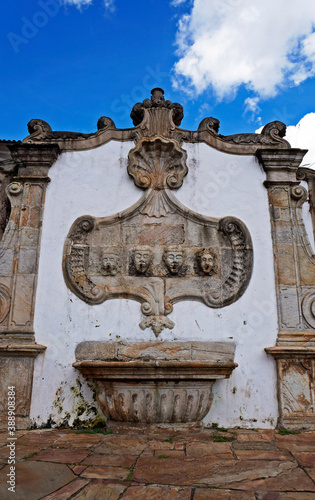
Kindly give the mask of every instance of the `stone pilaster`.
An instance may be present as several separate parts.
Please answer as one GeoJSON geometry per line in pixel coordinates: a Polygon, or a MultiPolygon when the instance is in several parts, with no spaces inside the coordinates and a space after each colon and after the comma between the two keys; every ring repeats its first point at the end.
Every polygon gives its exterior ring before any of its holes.
{"type": "Polygon", "coordinates": [[[0,245],[0,374],[1,380],[5,381],[5,385],[0,385],[0,399],[3,403],[0,409],[0,426],[6,426],[5,405],[7,398],[7,385],[15,386],[17,402],[16,416],[19,428],[27,427],[28,421],[33,374],[34,358],[46,348],[35,343],[35,335],[33,325],[41,234],[42,219],[45,200],[46,187],[49,180],[48,173],[50,167],[58,157],[59,147],[55,145],[14,144],[9,146],[15,167],[6,190],[11,207],[10,214],[0,245]]]}
{"type": "Polygon", "coordinates": [[[277,346],[266,348],[266,352],[273,356],[277,361],[280,425],[291,428],[307,427],[312,429],[315,424],[314,387],[315,343],[315,257],[309,242],[302,216],[302,206],[307,198],[307,193],[297,178],[298,167],[306,151],[295,149],[278,151],[260,150],[257,155],[266,173],[265,184],[268,190],[272,236],[274,253],[275,282],[277,299],[279,329],[277,346]]]}

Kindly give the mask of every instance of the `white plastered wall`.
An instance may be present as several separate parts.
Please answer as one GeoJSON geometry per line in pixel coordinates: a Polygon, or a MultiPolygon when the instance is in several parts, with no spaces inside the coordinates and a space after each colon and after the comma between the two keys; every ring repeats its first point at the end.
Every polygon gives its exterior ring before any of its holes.
{"type": "MultiPolygon", "coordinates": [[[[142,193],[127,174],[127,156],[134,143],[112,142],[90,151],[63,153],[50,170],[51,183],[48,185],[44,215],[35,316],[36,342],[47,346],[47,351],[36,359],[31,410],[31,416],[38,425],[43,425],[50,419],[59,425],[67,416],[70,424],[77,414],[78,397],[92,404],[92,392],[85,381],[71,365],[75,360],[75,349],[78,343],[89,340],[103,340],[156,341],[152,329],[143,331],[138,327],[141,317],[140,304],[130,300],[112,300],[96,306],[89,306],[74,295],[66,286],[62,272],[62,256],[64,243],[70,226],[78,216],[89,215],[100,217],[113,214],[128,207],[138,200],[142,193]]],[[[221,309],[211,309],[198,302],[184,302],[176,304],[170,318],[176,323],[173,330],[163,330],[158,340],[191,340],[236,342],[235,360],[238,364],[230,379],[217,381],[214,386],[214,402],[205,423],[217,423],[221,426],[232,426],[270,428],[276,425],[278,414],[276,392],[276,373],[274,360],[265,355],[264,347],[275,345],[277,334],[277,318],[272,247],[267,192],[263,185],[265,175],[254,157],[230,155],[219,152],[204,144],[183,144],[188,153],[189,171],[183,185],[176,194],[181,203],[198,212],[212,217],[235,216],[246,224],[251,234],[254,248],[254,266],[252,278],[246,292],[236,303],[221,309]]],[[[80,410],[80,419],[90,418],[89,410],[80,410]]]]}

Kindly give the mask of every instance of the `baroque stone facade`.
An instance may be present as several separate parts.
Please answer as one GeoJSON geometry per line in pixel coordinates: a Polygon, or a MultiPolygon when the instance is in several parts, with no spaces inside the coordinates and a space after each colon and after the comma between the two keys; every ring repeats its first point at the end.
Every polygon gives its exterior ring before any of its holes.
{"type": "MultiPolygon", "coordinates": [[[[275,358],[277,364],[280,425],[314,427],[315,293],[315,257],[304,226],[302,207],[308,196],[300,181],[307,182],[312,203],[315,178],[313,171],[299,167],[306,151],[292,148],[285,139],[285,125],[277,121],[266,125],[260,134],[240,134],[225,136],[219,134],[219,120],[205,117],[196,131],[182,130],[183,107],[165,99],[163,89],[153,89],[151,98],[135,105],[131,112],[134,128],[118,129],[110,118],[100,117],[95,133],[85,134],[52,130],[44,120],[32,119],[28,125],[30,135],[22,141],[0,141],[0,230],[3,234],[0,244],[0,331],[1,401],[6,401],[6,385],[16,385],[19,399],[17,414],[19,427],[30,426],[30,407],[35,359],[56,359],[53,331],[47,334],[47,346],[39,342],[35,330],[38,271],[42,234],[42,224],[49,170],[58,163],[61,153],[89,152],[114,141],[131,145],[124,161],[124,178],[142,192],[140,199],[128,207],[113,207],[109,214],[77,213],[69,225],[64,238],[63,256],[57,257],[68,290],[67,301],[77,300],[94,308],[101,308],[108,299],[138,301],[141,305],[141,318],[129,317],[129,325],[140,328],[138,336],[153,330],[155,337],[166,335],[177,327],[171,318],[176,304],[182,301],[197,301],[221,315],[230,306],[236,314],[242,314],[242,304],[251,283],[257,249],[253,243],[252,230],[247,223],[230,212],[215,218],[215,212],[197,213],[179,201],[182,186],[199,173],[189,164],[187,151],[191,145],[200,144],[224,156],[227,162],[231,155],[256,158],[265,172],[265,187],[268,193],[274,261],[274,271],[278,318],[278,337],[275,346],[264,344],[266,352],[275,358]]],[[[125,383],[118,376],[118,369],[98,355],[93,357],[89,351],[74,364],[86,377],[97,380],[99,402],[108,418],[125,421],[124,410],[128,401],[132,422],[139,418],[132,401],[156,401],[155,406],[141,415],[142,422],[198,421],[208,413],[211,401],[211,388],[221,369],[219,360],[204,363],[203,372],[190,372],[192,359],[180,359],[176,377],[172,369],[176,356],[168,360],[163,373],[164,389],[151,376],[158,368],[148,360],[143,360],[140,348],[138,361],[123,361],[125,383]],[[139,363],[144,374],[136,392],[129,385],[135,383],[135,373],[130,363],[139,363]],[[188,393],[192,395],[195,404],[187,410],[188,393]],[[177,375],[186,369],[185,381],[177,375]],[[99,362],[103,362],[102,373],[96,369],[99,362]],[[178,395],[173,385],[178,382],[178,395]]],[[[227,323],[218,332],[209,328],[209,341],[234,339],[237,349],[238,333],[230,331],[227,323]]],[[[232,364],[223,377],[229,377],[235,365],[234,356],[225,361],[232,364]]],[[[175,338],[180,350],[187,352],[185,342],[175,338]]],[[[1,410],[2,426],[5,418],[5,403],[1,410]]],[[[257,330],[258,345],[263,341],[257,330]]],[[[103,338],[106,348],[112,343],[103,338]]],[[[236,368],[232,380],[238,380],[236,368]]]]}

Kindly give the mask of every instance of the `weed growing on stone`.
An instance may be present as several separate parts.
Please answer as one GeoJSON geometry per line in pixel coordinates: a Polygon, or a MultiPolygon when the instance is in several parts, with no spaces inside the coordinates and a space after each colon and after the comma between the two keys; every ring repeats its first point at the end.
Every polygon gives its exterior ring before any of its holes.
{"type": "Polygon", "coordinates": [[[112,430],[107,430],[103,428],[92,428],[90,429],[85,429],[77,430],[76,433],[79,434],[100,434],[107,435],[112,434],[112,430]]]}
{"type": "Polygon", "coordinates": [[[281,428],[278,430],[278,434],[282,435],[299,434],[300,432],[301,431],[296,431],[283,428],[281,428]]]}
{"type": "Polygon", "coordinates": [[[128,475],[125,479],[125,481],[127,481],[131,480],[131,479],[133,475],[133,470],[131,470],[128,475]]]}
{"type": "Polygon", "coordinates": [[[217,434],[213,434],[213,438],[214,442],[230,442],[235,440],[235,438],[234,437],[224,436],[217,434]]]}
{"type": "Polygon", "coordinates": [[[169,438],[165,439],[165,441],[170,443],[171,445],[173,443],[175,436],[170,436],[169,438]]]}

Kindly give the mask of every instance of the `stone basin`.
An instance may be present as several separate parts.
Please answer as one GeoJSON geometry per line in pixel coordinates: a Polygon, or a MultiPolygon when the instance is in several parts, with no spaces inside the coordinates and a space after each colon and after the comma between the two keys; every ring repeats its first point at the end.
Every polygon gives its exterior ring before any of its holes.
{"type": "Polygon", "coordinates": [[[104,414],[110,420],[118,422],[159,423],[181,423],[200,422],[209,412],[212,401],[212,386],[217,379],[228,378],[237,365],[234,361],[235,343],[214,342],[110,342],[81,342],[76,349],[76,361],[73,365],[84,377],[95,380],[97,396],[104,414]]]}

